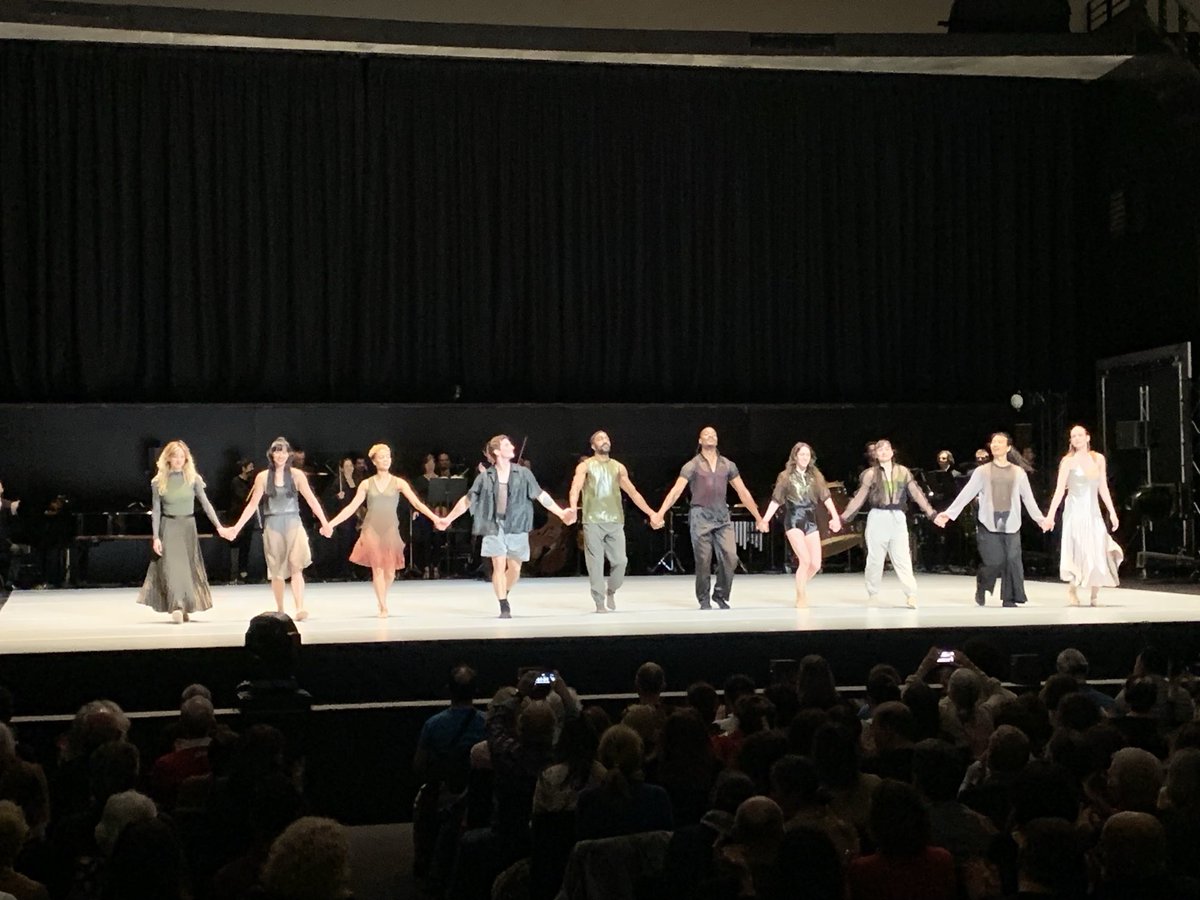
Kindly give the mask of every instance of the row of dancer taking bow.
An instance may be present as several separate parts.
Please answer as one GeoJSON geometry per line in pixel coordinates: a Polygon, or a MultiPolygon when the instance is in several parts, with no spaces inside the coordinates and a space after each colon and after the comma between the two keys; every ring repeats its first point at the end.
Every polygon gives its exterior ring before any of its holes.
{"type": "Polygon", "coordinates": [[[387,592],[406,559],[396,510],[400,495],[443,531],[469,509],[484,558],[491,559],[493,587],[501,618],[511,618],[511,595],[528,556],[535,501],[569,525],[581,519],[591,594],[597,613],[613,612],[626,568],[623,491],[657,529],[685,490],[689,492],[689,528],[696,563],[695,592],[700,609],[728,609],[737,557],[727,494],[732,487],[763,533],[778,510],[783,509],[784,532],[798,560],[795,576],[795,605],[806,607],[808,583],[822,566],[817,507],[825,507],[833,533],[867,505],[865,584],[869,602],[878,602],[885,558],[890,558],[910,609],[918,605],[907,527],[907,503],[914,502],[942,528],[978,499],[980,564],[974,601],[983,606],[997,579],[1003,579],[1002,606],[1016,606],[1026,601],[1019,535],[1022,505],[1044,530],[1051,530],[1058,506],[1065,499],[1060,575],[1068,584],[1070,602],[1078,604],[1078,587],[1089,587],[1093,605],[1100,587],[1116,585],[1121,551],[1108,535],[1098,504],[1105,503],[1114,532],[1119,522],[1107,486],[1104,456],[1090,449],[1090,437],[1081,425],[1070,429],[1070,450],[1060,463],[1058,485],[1048,513],[1043,516],[1030,489],[1026,465],[1002,431],[990,436],[991,461],[976,468],[948,510],[938,514],[885,438],[875,442],[875,462],[862,473],[857,491],[839,515],[810,444],[795,443],[762,515],[734,462],[720,453],[716,428],[701,430],[696,455],[686,462],[658,509],[653,509],[635,487],[625,466],[611,457],[612,441],[604,430],[590,436],[592,453],[575,470],[566,507],[557,505],[528,468],[514,464],[515,446],[506,434],[493,437],[484,448],[490,464],[474,480],[468,493],[443,517],[427,507],[404,479],[391,473],[391,448],[377,443],[368,453],[377,471],[358,485],[354,499],[328,520],[303,471],[291,466],[292,450],[285,438],[276,438],[267,452],[269,467],[256,475],[244,509],[234,526],[222,526],[208,500],[186,444],[174,440],[163,449],[152,485],[154,559],[138,600],[180,622],[212,606],[193,517],[194,501],[199,501],[221,537],[233,541],[262,503],[264,553],[277,609],[284,610],[285,585],[290,579],[297,620],[305,620],[303,571],[313,559],[299,513],[300,496],[310,505],[325,538],[365,502],[368,511],[349,560],[371,569],[379,615],[388,616],[387,592]]]}

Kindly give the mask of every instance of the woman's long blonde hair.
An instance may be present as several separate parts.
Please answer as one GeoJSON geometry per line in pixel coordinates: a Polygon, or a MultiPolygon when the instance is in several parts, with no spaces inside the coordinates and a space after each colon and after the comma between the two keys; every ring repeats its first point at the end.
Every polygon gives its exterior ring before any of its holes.
{"type": "Polygon", "coordinates": [[[156,466],[156,473],[151,482],[159,495],[165,495],[167,488],[170,471],[169,456],[177,450],[181,450],[185,456],[185,461],[182,472],[185,484],[190,487],[198,480],[203,488],[204,482],[197,472],[192,454],[189,447],[181,440],[172,440],[165,445],[157,459],[156,466]]]}

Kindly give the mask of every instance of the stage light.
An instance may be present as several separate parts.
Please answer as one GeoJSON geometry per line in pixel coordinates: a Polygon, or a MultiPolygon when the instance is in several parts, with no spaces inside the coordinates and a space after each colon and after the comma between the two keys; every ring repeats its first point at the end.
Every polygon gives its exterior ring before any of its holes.
{"type": "Polygon", "coordinates": [[[1012,394],[1010,398],[1010,404],[1015,411],[1020,411],[1026,403],[1023,396],[1019,391],[1012,394]]]}

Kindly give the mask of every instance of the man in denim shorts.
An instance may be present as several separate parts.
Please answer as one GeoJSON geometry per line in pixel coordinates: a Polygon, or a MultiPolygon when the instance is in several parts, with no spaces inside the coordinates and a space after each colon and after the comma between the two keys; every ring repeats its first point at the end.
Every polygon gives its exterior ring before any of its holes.
{"type": "Polygon", "coordinates": [[[506,434],[491,438],[485,448],[485,456],[494,463],[477,476],[467,495],[458,502],[439,526],[443,530],[469,508],[473,518],[473,533],[482,537],[481,556],[492,559],[492,583],[500,608],[500,618],[512,618],[508,594],[519,578],[521,563],[530,558],[528,534],[533,525],[533,500],[538,502],[568,525],[575,521],[575,510],[561,508],[540,486],[530,469],[512,463],[516,448],[506,434]]]}

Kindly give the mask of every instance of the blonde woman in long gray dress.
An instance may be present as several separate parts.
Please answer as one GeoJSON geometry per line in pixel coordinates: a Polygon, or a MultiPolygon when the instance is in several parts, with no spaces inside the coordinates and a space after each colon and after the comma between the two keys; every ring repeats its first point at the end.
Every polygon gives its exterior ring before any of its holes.
{"type": "Polygon", "coordinates": [[[303,471],[292,466],[292,449],[286,438],[278,437],[272,443],[267,454],[270,466],[256,475],[250,495],[240,518],[231,528],[232,540],[258,508],[264,497],[267,501],[263,519],[263,542],[268,574],[278,611],[283,613],[285,584],[290,580],[297,622],[309,617],[304,605],[305,580],[303,570],[313,562],[308,538],[300,519],[298,497],[303,496],[323,528],[327,523],[326,516],[303,471]]]}
{"type": "Polygon", "coordinates": [[[169,613],[176,624],[190,620],[191,614],[212,608],[211,593],[199,545],[194,509],[197,499],[219,535],[226,538],[229,532],[220,522],[205,492],[205,483],[196,470],[190,450],[183,441],[173,440],[164,447],[157,460],[157,471],[152,481],[152,547],[155,552],[137,601],[159,612],[169,613]]]}
{"type": "Polygon", "coordinates": [[[399,497],[402,493],[412,506],[436,524],[442,521],[416,494],[406,480],[389,473],[392,460],[391,448],[384,444],[374,444],[367,453],[376,468],[376,474],[360,482],[354,498],[321,530],[324,536],[331,537],[336,526],[353,515],[365,500],[367,509],[359,537],[349,557],[351,562],[371,569],[373,586],[376,594],[379,618],[388,617],[387,594],[397,572],[405,566],[405,544],[400,535],[397,509],[399,497]]]}
{"type": "Polygon", "coordinates": [[[1090,435],[1084,426],[1076,425],[1069,432],[1069,450],[1060,463],[1056,490],[1047,513],[1046,530],[1053,528],[1056,512],[1065,495],[1060,554],[1060,578],[1068,584],[1068,605],[1079,606],[1078,588],[1090,588],[1090,605],[1096,606],[1100,588],[1118,586],[1118,568],[1123,560],[1123,552],[1110,535],[1101,514],[1100,503],[1107,509],[1112,533],[1118,529],[1119,520],[1107,483],[1106,459],[1103,455],[1090,449],[1090,435]]]}

